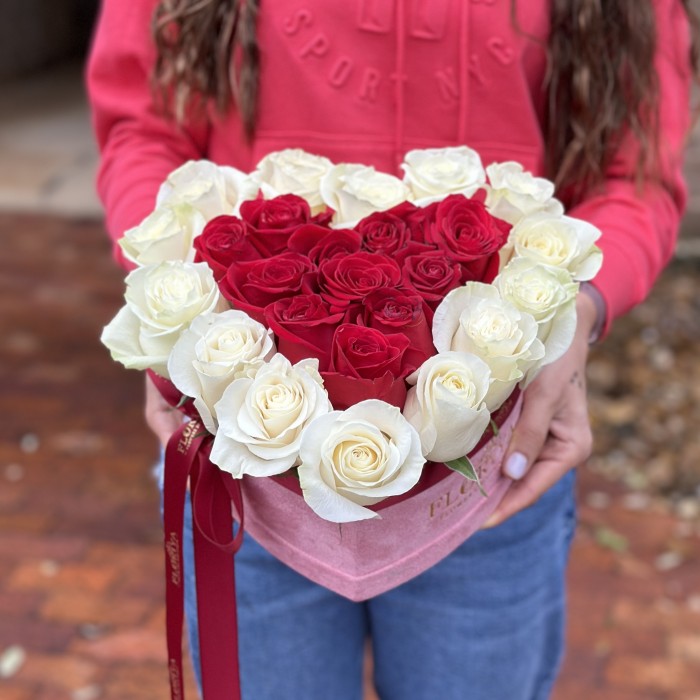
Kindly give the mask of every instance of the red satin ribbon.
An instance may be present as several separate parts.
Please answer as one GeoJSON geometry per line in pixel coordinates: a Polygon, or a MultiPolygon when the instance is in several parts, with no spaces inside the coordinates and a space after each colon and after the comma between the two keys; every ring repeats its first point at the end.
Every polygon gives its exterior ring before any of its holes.
{"type": "Polygon", "coordinates": [[[183,513],[189,478],[192,501],[196,586],[203,695],[204,700],[241,700],[240,692],[234,562],[233,555],[241,546],[243,535],[243,506],[240,483],[209,461],[210,437],[198,420],[191,420],[179,428],[169,441],[165,455],[164,498],[164,517],[166,592],[166,624],[171,700],[184,700],[182,657],[182,635],[184,612],[184,586],[182,549],[183,513]],[[234,536],[232,508],[236,514],[239,524],[234,536]]]}

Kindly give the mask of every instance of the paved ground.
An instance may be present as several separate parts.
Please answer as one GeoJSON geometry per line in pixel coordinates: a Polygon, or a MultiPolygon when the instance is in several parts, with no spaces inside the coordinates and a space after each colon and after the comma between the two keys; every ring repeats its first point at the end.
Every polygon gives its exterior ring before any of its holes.
{"type": "MultiPolygon", "coordinates": [[[[163,595],[156,494],[149,472],[156,448],[141,422],[141,376],[114,365],[97,340],[101,328],[119,306],[122,287],[98,224],[25,215],[2,215],[0,229],[5,246],[0,269],[0,313],[5,331],[0,335],[1,432],[0,459],[0,696],[5,700],[153,700],[167,697],[163,629],[163,595]]],[[[662,501],[651,505],[589,470],[581,470],[581,522],[570,571],[571,605],[568,660],[555,699],[561,700],[700,700],[700,529],[696,520],[683,520],[669,514],[662,501]]]]}
{"type": "MultiPolygon", "coordinates": [[[[100,225],[86,218],[94,211],[94,197],[85,187],[93,165],[83,108],[58,98],[57,113],[75,116],[58,122],[77,138],[59,157],[69,158],[48,177],[40,156],[26,161],[23,154],[41,139],[50,144],[45,128],[37,126],[31,138],[13,138],[12,133],[26,134],[33,121],[14,112],[0,114],[0,206],[25,209],[25,214],[0,213],[0,325],[0,620],[0,699],[5,700],[156,700],[167,697],[163,626],[163,589],[156,492],[149,473],[156,446],[141,422],[141,377],[112,363],[98,341],[99,332],[121,303],[121,274],[113,267],[100,225]],[[42,193],[71,218],[47,218],[27,213],[42,203],[42,193]]],[[[580,528],[575,542],[570,574],[571,591],[568,659],[555,696],[556,700],[700,700],[700,522],[692,509],[679,518],[663,499],[652,500],[587,468],[580,471],[580,528]]],[[[31,104],[34,93],[26,89],[20,93],[31,104]]],[[[61,152],[63,138],[55,138],[53,147],[61,152]]]]}

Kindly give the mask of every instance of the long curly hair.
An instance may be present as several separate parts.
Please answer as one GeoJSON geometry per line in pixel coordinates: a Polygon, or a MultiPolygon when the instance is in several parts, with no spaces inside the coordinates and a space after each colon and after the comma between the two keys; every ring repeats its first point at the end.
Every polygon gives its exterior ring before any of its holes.
{"type": "MultiPolygon", "coordinates": [[[[654,12],[651,0],[551,0],[550,34],[548,47],[549,69],[547,77],[548,105],[545,127],[547,150],[547,174],[573,199],[602,181],[605,168],[623,134],[631,132],[640,144],[639,176],[652,172],[657,150],[658,87],[653,62],[656,40],[654,12]]],[[[240,113],[247,137],[251,139],[255,131],[259,62],[256,28],[259,0],[160,0],[153,15],[153,33],[158,54],[153,74],[154,91],[166,112],[181,122],[189,111],[213,103],[221,113],[234,105],[240,113]]],[[[693,46],[689,60],[694,72],[698,72],[698,23],[687,0],[682,0],[693,30],[693,46]]],[[[516,0],[511,0],[513,18],[517,25],[516,0]]]]}
{"type": "MultiPolygon", "coordinates": [[[[545,128],[547,148],[546,164],[548,175],[575,200],[602,180],[604,170],[622,136],[630,131],[640,145],[637,178],[653,176],[658,152],[658,108],[659,88],[653,62],[656,46],[655,16],[652,0],[552,0],[548,51],[549,67],[547,84],[548,100],[545,128]]],[[[694,72],[698,72],[697,38],[699,26],[687,0],[682,1],[692,29],[691,55],[687,58],[694,72]]]]}
{"type": "Polygon", "coordinates": [[[152,78],[154,92],[161,108],[179,122],[183,122],[189,113],[196,113],[212,101],[221,114],[234,104],[239,112],[248,138],[252,138],[255,129],[258,85],[259,51],[256,36],[256,22],[260,0],[160,0],[154,12],[152,26],[157,52],[152,78]]]}

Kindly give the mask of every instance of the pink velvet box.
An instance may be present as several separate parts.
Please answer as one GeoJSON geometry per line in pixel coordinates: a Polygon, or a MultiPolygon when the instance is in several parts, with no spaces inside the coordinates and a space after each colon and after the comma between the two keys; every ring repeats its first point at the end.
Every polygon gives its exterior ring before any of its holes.
{"type": "Polygon", "coordinates": [[[321,519],[312,512],[298,493],[273,478],[243,478],[243,491],[247,532],[273,555],[304,576],[354,601],[361,601],[380,594],[418,575],[454,550],[479,528],[495,509],[512,482],[501,474],[502,460],[521,407],[520,396],[497,434],[470,458],[489,497],[482,496],[475,484],[456,471],[409,498],[375,508],[381,518],[350,523],[338,524],[321,519]]]}

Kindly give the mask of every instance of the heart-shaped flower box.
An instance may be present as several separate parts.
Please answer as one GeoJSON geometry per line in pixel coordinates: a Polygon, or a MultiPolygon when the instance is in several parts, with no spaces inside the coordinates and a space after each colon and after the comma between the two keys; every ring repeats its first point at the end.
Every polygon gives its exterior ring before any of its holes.
{"type": "Polygon", "coordinates": [[[267,550],[293,569],[314,581],[354,601],[361,601],[380,594],[416,576],[446,556],[480,528],[496,507],[512,482],[501,474],[503,457],[523,402],[520,393],[516,392],[493,417],[499,434],[490,429],[469,457],[487,496],[482,495],[476,484],[441,464],[427,464],[420,482],[406,495],[389,498],[371,508],[379,513],[381,518],[338,524],[317,518],[306,505],[297,479],[293,476],[258,479],[244,477],[242,486],[247,532],[267,550]]]}

